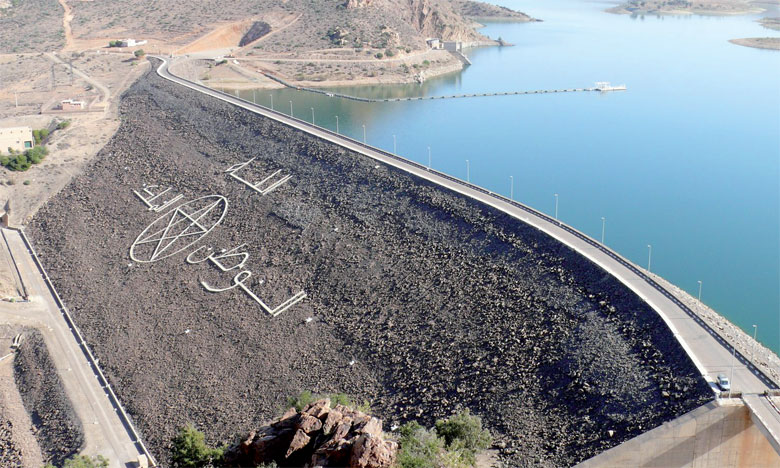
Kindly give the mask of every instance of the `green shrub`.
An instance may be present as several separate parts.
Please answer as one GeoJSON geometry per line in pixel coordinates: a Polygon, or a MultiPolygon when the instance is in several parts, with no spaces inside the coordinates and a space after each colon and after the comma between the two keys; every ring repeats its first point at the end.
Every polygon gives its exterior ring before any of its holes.
{"type": "Polygon", "coordinates": [[[385,55],[388,57],[392,57],[396,54],[395,53],[391,48],[390,50],[389,48],[385,50],[385,55]]]}
{"type": "Polygon", "coordinates": [[[30,185],[31,183],[31,181],[29,180],[25,180],[23,183],[23,185],[30,185]]]}
{"type": "Polygon", "coordinates": [[[491,443],[491,437],[488,431],[483,429],[480,418],[471,414],[466,410],[446,420],[438,420],[434,429],[427,430],[416,422],[409,422],[399,429],[400,434],[398,460],[399,468],[462,468],[473,467],[476,463],[476,453],[489,447],[491,443]]]}
{"type": "MultiPolygon", "coordinates": [[[[108,459],[100,455],[93,458],[83,455],[74,455],[64,461],[63,468],[106,468],[110,465],[108,459]]],[[[43,467],[46,468],[52,467],[54,465],[48,464],[43,467]]]]}
{"type": "Polygon", "coordinates": [[[205,438],[204,434],[196,429],[191,423],[180,429],[180,433],[173,440],[173,445],[171,451],[171,456],[172,466],[184,468],[196,468],[206,466],[221,459],[223,453],[223,449],[209,447],[205,442],[205,438]]]}
{"type": "Polygon", "coordinates": [[[378,59],[382,59],[383,57],[383,53],[381,52],[379,52],[375,54],[375,57],[378,59]]]}
{"type": "Polygon", "coordinates": [[[145,53],[143,49],[139,49],[134,52],[134,56],[137,58],[140,58],[144,56],[145,54],[145,53]]]}
{"type": "Polygon", "coordinates": [[[65,120],[63,121],[58,123],[57,125],[57,129],[60,130],[67,128],[71,123],[71,121],[69,120],[65,120]]]}
{"type": "Polygon", "coordinates": [[[48,137],[49,133],[49,129],[35,129],[37,130],[33,130],[33,134],[35,141],[35,145],[40,145],[44,139],[45,140],[48,137]]]}
{"type": "Polygon", "coordinates": [[[481,418],[475,415],[471,415],[468,409],[457,414],[446,420],[438,420],[435,426],[437,433],[444,438],[448,447],[457,441],[463,448],[474,451],[483,450],[489,447],[492,441],[489,431],[482,428],[481,418]]]}
{"type": "Polygon", "coordinates": [[[426,429],[417,422],[413,421],[403,425],[400,429],[401,437],[399,441],[400,449],[398,456],[398,463],[401,468],[439,468],[439,463],[440,455],[445,451],[443,439],[437,435],[435,431],[426,429]]]}
{"type": "Polygon", "coordinates": [[[299,412],[306,406],[315,401],[315,399],[311,391],[306,390],[296,397],[287,397],[288,406],[295,407],[299,412]]]}

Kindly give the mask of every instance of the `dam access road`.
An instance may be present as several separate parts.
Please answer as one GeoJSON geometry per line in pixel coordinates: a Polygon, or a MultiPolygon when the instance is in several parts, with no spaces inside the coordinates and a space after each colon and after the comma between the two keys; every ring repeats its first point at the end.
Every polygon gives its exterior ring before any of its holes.
{"type": "Polygon", "coordinates": [[[154,57],[162,62],[156,71],[160,76],[175,83],[221,100],[349,149],[481,202],[504,212],[538,229],[576,251],[625,284],[660,315],[715,393],[719,393],[714,379],[720,372],[732,377],[732,391],[741,393],[751,400],[751,411],[761,413],[761,422],[780,452],[780,415],[762,394],[767,390],[776,389],[780,386],[742,354],[734,350],[718,332],[710,327],[670,292],[655,282],[647,272],[600,243],[569,226],[538,211],[490,191],[393,154],[282,113],[262,107],[241,99],[173,75],[168,70],[170,58],[154,57]]]}

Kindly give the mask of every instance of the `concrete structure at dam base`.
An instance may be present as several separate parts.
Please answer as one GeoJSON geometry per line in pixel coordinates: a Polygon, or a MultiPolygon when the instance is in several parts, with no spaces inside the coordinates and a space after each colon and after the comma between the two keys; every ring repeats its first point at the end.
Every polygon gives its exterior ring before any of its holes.
{"type": "Polygon", "coordinates": [[[738,398],[716,400],[625,442],[577,465],[576,468],[684,467],[699,468],[759,468],[780,467],[780,455],[762,429],[760,422],[756,423],[749,408],[738,398]]]}

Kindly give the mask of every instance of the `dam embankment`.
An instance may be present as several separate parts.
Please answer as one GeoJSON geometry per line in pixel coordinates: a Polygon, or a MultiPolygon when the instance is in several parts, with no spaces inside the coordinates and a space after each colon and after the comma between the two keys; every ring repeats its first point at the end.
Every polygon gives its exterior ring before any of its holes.
{"type": "MultiPolygon", "coordinates": [[[[481,416],[495,436],[503,458],[511,466],[561,466],[576,463],[712,400],[712,392],[657,313],[616,279],[554,239],[493,208],[289,127],[170,83],[151,72],[122,97],[120,130],[84,172],[38,212],[28,229],[44,265],[117,392],[158,459],[163,460],[176,428],[192,421],[214,442],[229,441],[277,414],[288,397],[307,389],[317,392],[342,391],[371,401],[373,411],[391,425],[417,418],[426,425],[465,406],[481,416]],[[226,212],[203,240],[167,257],[187,244],[166,228],[166,210],[152,212],[135,194],[145,189],[171,191],[160,200],[181,194],[183,203],[206,196],[223,196],[226,212]],[[244,173],[247,180],[258,181],[277,172],[292,178],[264,197],[225,171],[254,158],[244,173]],[[234,249],[247,254],[236,271],[196,262],[217,251],[234,249]],[[249,290],[273,307],[302,290],[307,299],[271,319],[245,291],[249,290]],[[129,250],[140,242],[161,242],[145,261],[134,261],[129,250]],[[237,280],[238,270],[252,273],[237,280]]],[[[170,218],[168,228],[182,222],[170,218]]]]}

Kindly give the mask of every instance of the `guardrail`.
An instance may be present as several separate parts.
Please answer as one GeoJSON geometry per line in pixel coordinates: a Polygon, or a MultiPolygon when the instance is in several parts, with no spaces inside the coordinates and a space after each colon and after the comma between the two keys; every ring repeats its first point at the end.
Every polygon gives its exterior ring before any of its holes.
{"type": "Polygon", "coordinates": [[[61,298],[42,264],[29,239],[22,228],[15,229],[19,233],[45,281],[48,288],[55,300],[65,320],[87,359],[101,386],[114,407],[117,409],[120,419],[128,432],[132,437],[137,449],[148,458],[152,467],[158,466],[156,460],[144,444],[133,423],[99,366],[95,358],[61,298]]]}
{"type": "MultiPolygon", "coordinates": [[[[172,75],[167,69],[167,63],[165,59],[159,58],[163,63],[156,69],[159,75],[166,78],[161,72],[162,68],[166,67],[165,73],[170,75],[172,81],[186,82],[190,87],[203,90],[205,94],[216,93],[223,96],[225,101],[247,105],[251,104],[265,112],[282,117],[279,121],[284,124],[284,119],[289,119],[305,127],[309,127],[337,138],[347,140],[350,144],[361,147],[416,168],[427,171],[438,176],[511,205],[548,222],[556,224],[562,229],[604,253],[635,274],[656,290],[662,294],[684,312],[719,342],[729,346],[727,339],[705,322],[692,310],[661,285],[639,268],[615,252],[594,239],[567,225],[537,210],[461,179],[454,177],[382,149],[367,144],[323,127],[319,127],[299,118],[271,109],[266,108],[227,93],[207,87],[184,78],[172,75]]],[[[735,350],[734,354],[736,358],[748,368],[770,389],[780,387],[776,381],[762,371],[741,352],[735,350]]]]}

